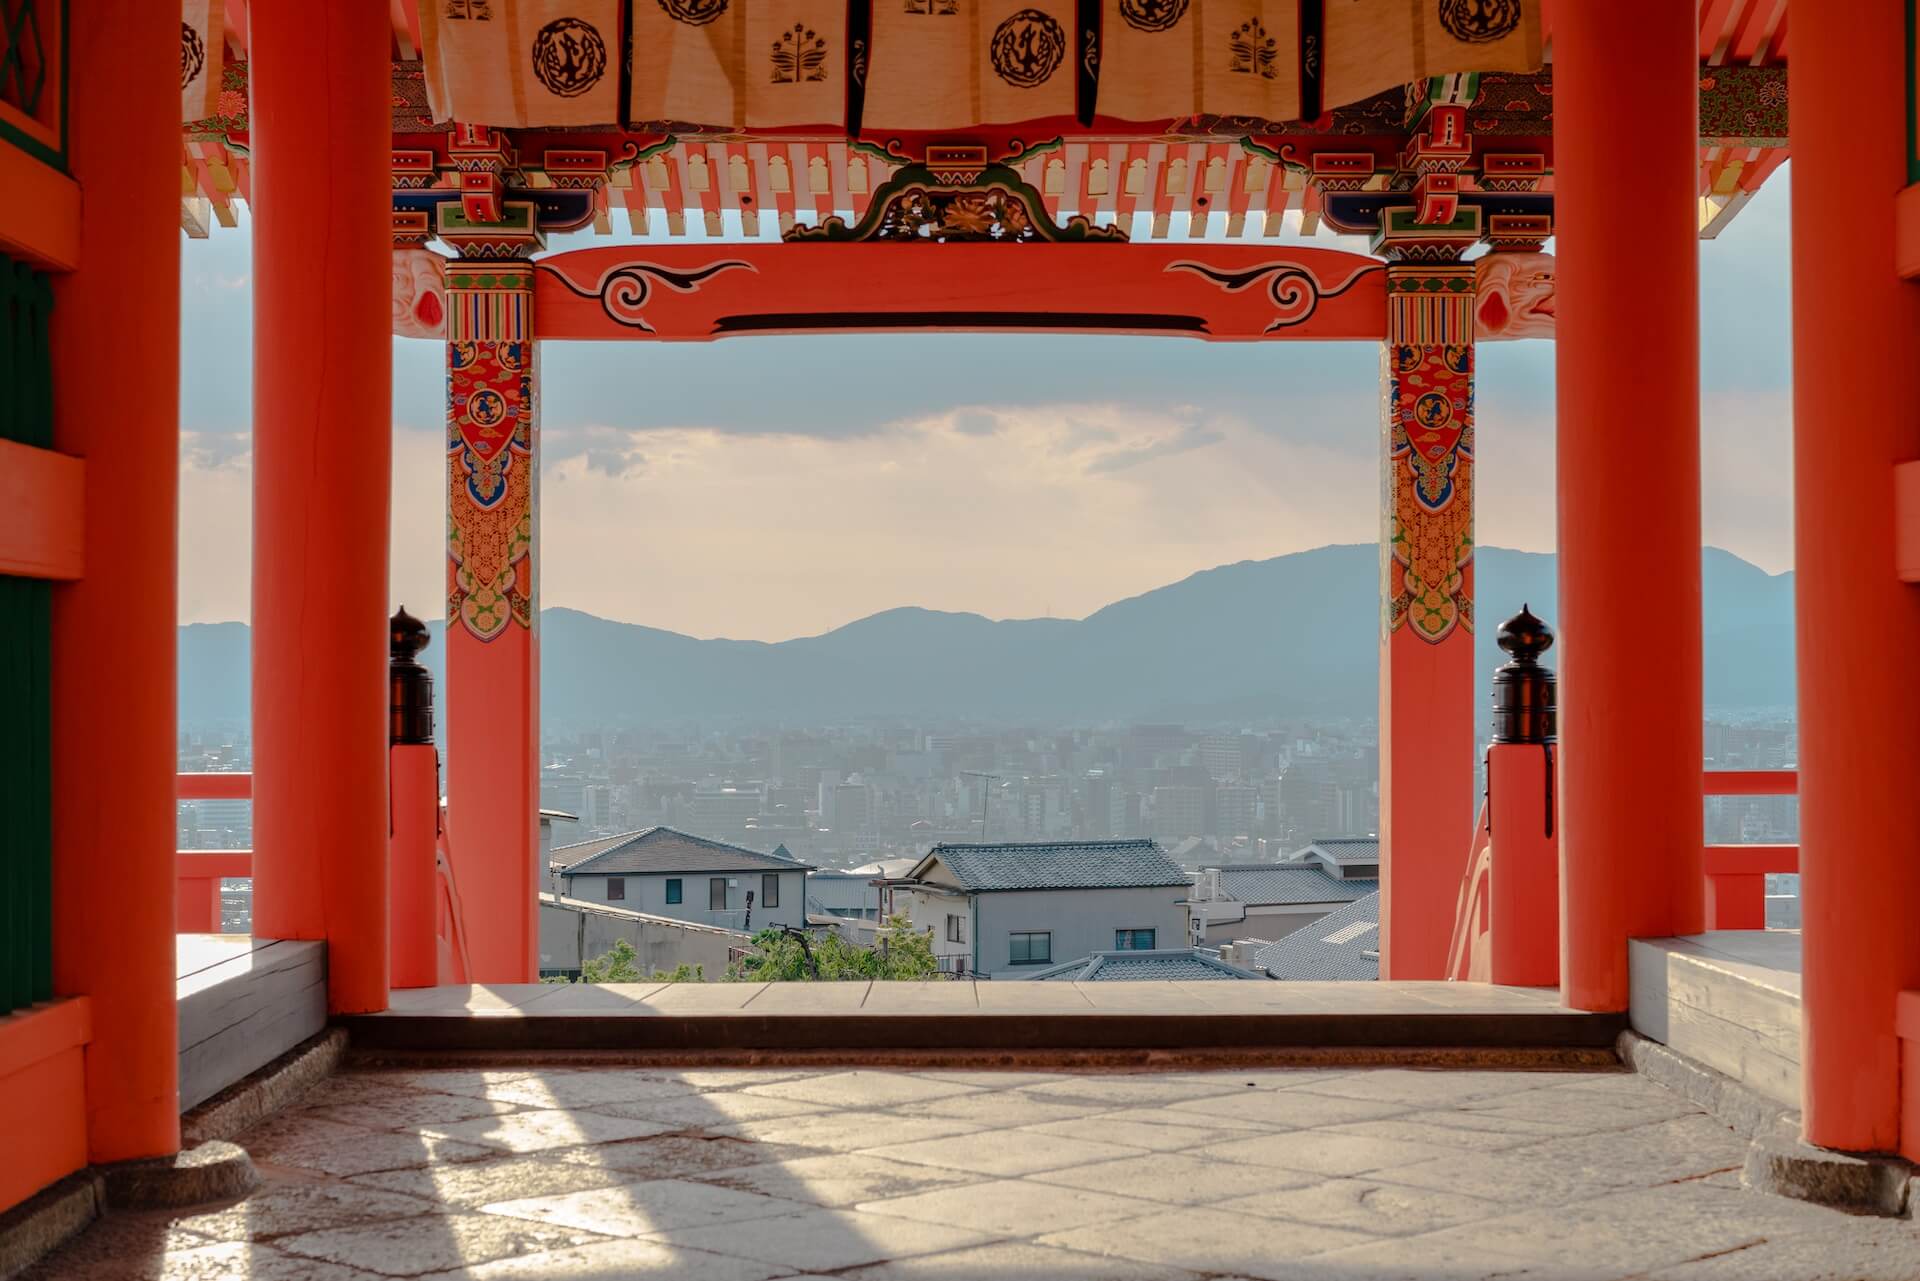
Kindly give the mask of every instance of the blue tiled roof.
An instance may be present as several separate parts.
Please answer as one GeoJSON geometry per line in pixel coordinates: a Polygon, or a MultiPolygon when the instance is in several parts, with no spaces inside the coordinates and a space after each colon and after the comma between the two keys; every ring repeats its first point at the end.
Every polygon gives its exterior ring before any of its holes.
{"type": "Polygon", "coordinates": [[[1259,979],[1259,974],[1231,965],[1199,949],[1164,949],[1134,951],[1102,952],[1025,976],[1025,981],[1170,981],[1259,979]]]}
{"type": "Polygon", "coordinates": [[[1266,970],[1270,978],[1285,980],[1374,980],[1378,979],[1379,915],[1379,894],[1375,891],[1265,947],[1255,953],[1255,964],[1266,970]]]}
{"type": "Polygon", "coordinates": [[[1230,865],[1219,868],[1221,893],[1229,898],[1251,905],[1286,905],[1312,903],[1347,903],[1378,890],[1378,880],[1357,878],[1341,880],[1314,864],[1257,865],[1230,865]]]}
{"type": "Polygon", "coordinates": [[[931,862],[938,859],[962,888],[974,892],[1078,888],[1187,887],[1189,875],[1151,840],[1122,840],[1039,843],[984,844],[938,844],[915,866],[912,879],[920,879],[931,862]]]}

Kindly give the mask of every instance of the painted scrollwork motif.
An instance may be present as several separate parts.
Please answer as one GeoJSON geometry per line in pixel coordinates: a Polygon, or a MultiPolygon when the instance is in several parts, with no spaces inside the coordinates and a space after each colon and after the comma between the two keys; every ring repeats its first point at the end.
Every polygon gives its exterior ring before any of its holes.
{"type": "Polygon", "coordinates": [[[584,287],[556,268],[543,263],[534,265],[552,275],[578,297],[597,299],[608,318],[623,326],[649,333],[656,332],[644,319],[643,313],[657,284],[681,293],[691,293],[711,277],[732,269],[757,270],[751,263],[741,260],[722,260],[691,271],[682,271],[647,262],[624,263],[609,269],[590,287],[584,287]]]}
{"type": "Polygon", "coordinates": [[[206,54],[205,46],[199,33],[190,24],[183,22],[181,44],[181,87],[183,91],[201,75],[204,69],[206,54]]]}
{"type": "Polygon", "coordinates": [[[1520,24],[1522,17],[1522,0],[1440,0],[1437,15],[1442,28],[1455,39],[1467,43],[1491,43],[1510,35],[1520,24]]]}
{"type": "Polygon", "coordinates": [[[604,40],[594,26],[578,18],[566,17],[549,22],[536,34],[531,52],[534,73],[547,90],[560,97],[576,97],[586,92],[601,80],[607,67],[607,50],[604,40]]]}
{"type": "Polygon", "coordinates": [[[1164,32],[1176,26],[1188,11],[1190,0],[1118,0],[1119,14],[1129,27],[1142,32],[1153,33],[1164,32]]]}
{"type": "Polygon", "coordinates": [[[1312,317],[1321,301],[1342,295],[1361,279],[1382,268],[1376,263],[1357,268],[1347,278],[1331,288],[1324,286],[1315,273],[1298,262],[1276,261],[1239,271],[1224,271],[1196,261],[1182,260],[1167,265],[1167,271],[1188,271],[1201,276],[1228,292],[1239,292],[1264,282],[1278,313],[1264,332],[1272,333],[1304,323],[1312,317]]]}
{"type": "Polygon", "coordinates": [[[708,25],[727,12],[730,0],[658,0],[661,9],[676,21],[695,26],[708,25]]]}
{"type": "Polygon", "coordinates": [[[989,57],[997,76],[1017,89],[1036,87],[1049,79],[1063,60],[1066,50],[1066,37],[1059,23],[1051,16],[1039,10],[1030,8],[1017,11],[999,24],[990,40],[989,57]]]}

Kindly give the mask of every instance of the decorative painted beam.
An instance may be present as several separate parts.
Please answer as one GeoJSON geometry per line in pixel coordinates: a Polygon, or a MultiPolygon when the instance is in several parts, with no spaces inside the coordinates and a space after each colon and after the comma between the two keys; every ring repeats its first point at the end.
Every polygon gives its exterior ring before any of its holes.
{"type": "Polygon", "coordinates": [[[612,246],[554,254],[534,263],[535,334],[539,339],[697,341],[747,334],[910,330],[1144,333],[1214,340],[1381,339],[1386,311],[1383,263],[1344,251],[1258,245],[916,243],[800,244],[612,246]]]}

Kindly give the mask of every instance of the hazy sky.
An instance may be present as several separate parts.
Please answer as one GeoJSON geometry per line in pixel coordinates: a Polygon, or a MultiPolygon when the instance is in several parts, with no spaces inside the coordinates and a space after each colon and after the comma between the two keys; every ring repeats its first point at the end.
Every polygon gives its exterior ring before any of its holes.
{"type": "MultiPolygon", "coordinates": [[[[1378,537],[1378,355],[1373,343],[1212,344],[1175,338],[961,335],[741,337],[711,344],[553,343],[542,348],[541,602],[702,636],[778,639],[820,632],[881,609],[910,604],[1003,617],[1076,616],[1217,564],[1378,537]]],[[[1787,170],[1782,170],[1702,255],[1705,539],[1774,571],[1791,568],[1787,170]]],[[[243,224],[183,247],[181,620],[192,622],[247,618],[250,520],[250,239],[243,224]]],[[[1478,389],[1479,542],[1540,551],[1553,548],[1553,360],[1549,342],[1483,344],[1478,389]]],[[[438,613],[443,595],[443,373],[439,343],[395,339],[392,597],[418,614],[438,613]]],[[[1325,234],[1302,242],[1292,214],[1284,242],[1366,249],[1325,234]]],[[[554,249],[632,241],[633,237],[558,237],[554,249]]],[[[1618,410],[1632,413],[1632,371],[1622,369],[1618,410]]]]}

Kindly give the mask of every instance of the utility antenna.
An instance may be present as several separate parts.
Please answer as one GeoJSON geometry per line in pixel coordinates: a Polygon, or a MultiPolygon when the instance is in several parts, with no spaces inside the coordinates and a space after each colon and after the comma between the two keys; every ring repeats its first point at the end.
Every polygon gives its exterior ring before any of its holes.
{"type": "MultiPolygon", "coordinates": [[[[987,844],[989,787],[983,786],[980,822],[981,826],[980,843],[987,844]]],[[[964,770],[959,772],[964,776],[976,777],[989,782],[999,781],[1000,776],[988,772],[964,770]]]]}

